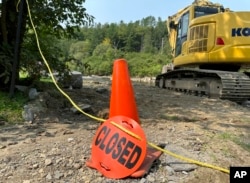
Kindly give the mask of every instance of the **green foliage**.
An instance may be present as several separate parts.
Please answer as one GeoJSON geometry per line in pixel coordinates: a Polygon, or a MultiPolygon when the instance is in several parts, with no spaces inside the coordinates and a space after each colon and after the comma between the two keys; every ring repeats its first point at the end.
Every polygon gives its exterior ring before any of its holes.
{"type": "MultiPolygon", "coordinates": [[[[128,61],[129,71],[131,76],[141,77],[150,76],[155,76],[161,72],[162,65],[167,63],[171,61],[168,58],[168,56],[160,54],[142,53],[131,52],[124,55],[124,58],[128,61]]],[[[113,59],[104,59],[101,57],[95,56],[91,56],[84,60],[84,62],[89,64],[89,66],[90,66],[88,71],[83,73],[90,75],[90,74],[99,75],[111,75],[112,73],[113,61],[118,58],[122,58],[121,57],[117,57],[113,59]]]]}
{"type": "Polygon", "coordinates": [[[77,41],[71,44],[69,52],[69,54],[73,56],[73,58],[77,60],[81,60],[89,56],[90,54],[90,41],[88,40],[84,40],[86,41],[77,41]]]}
{"type": "Polygon", "coordinates": [[[250,137],[241,136],[243,135],[240,136],[236,136],[233,134],[226,132],[222,132],[224,133],[219,134],[219,138],[223,139],[224,140],[228,140],[232,141],[240,146],[250,152],[250,145],[249,140],[246,139],[250,137]]]}
{"type": "MultiPolygon", "coordinates": [[[[167,33],[165,25],[165,22],[158,18],[158,22],[154,17],[148,17],[140,21],[132,22],[126,24],[121,21],[118,25],[114,23],[101,25],[102,24],[96,24],[92,26],[83,26],[77,34],[77,38],[73,39],[61,39],[59,40],[55,37],[48,35],[43,32],[39,32],[42,50],[45,56],[53,69],[58,71],[60,67],[79,71],[86,75],[90,74],[101,75],[112,75],[112,64],[115,59],[124,57],[128,60],[130,69],[131,76],[143,77],[146,76],[155,76],[160,73],[162,66],[170,62],[171,55],[167,38],[167,33]],[[64,63],[68,67],[62,67],[64,63]]],[[[29,68],[28,73],[41,73],[41,70],[36,70],[36,68],[45,70],[44,65],[39,65],[35,67],[33,63],[41,60],[34,44],[35,41],[31,30],[29,38],[25,38],[25,48],[30,48],[24,51],[26,57],[22,57],[25,61],[26,65],[21,65],[25,68],[29,68]],[[28,52],[28,50],[32,50],[32,52],[28,52]]]]}
{"type": "Polygon", "coordinates": [[[85,26],[79,31],[83,34],[81,35],[78,34],[78,37],[84,40],[88,39],[90,42],[92,52],[96,47],[96,46],[102,43],[104,39],[109,39],[111,44],[112,48],[120,50],[124,52],[142,52],[158,53],[159,51],[163,51],[166,53],[164,48],[168,41],[167,37],[167,33],[166,22],[161,20],[159,17],[157,21],[154,17],[150,16],[140,20],[134,22],[126,23],[121,21],[119,24],[115,23],[101,25],[99,23],[92,26],[85,26]]]}
{"type": "MultiPolygon", "coordinates": [[[[39,52],[34,35],[31,30],[29,34],[29,36],[25,37],[21,50],[21,57],[20,68],[28,73],[28,77],[32,80],[39,80],[42,75],[42,74],[47,72],[47,68],[44,63],[39,52]]],[[[42,52],[50,66],[52,70],[52,71],[57,72],[63,73],[64,72],[66,68],[65,64],[62,59],[63,58],[63,54],[62,50],[59,46],[58,48],[59,42],[59,40],[52,36],[51,35],[39,34],[39,40],[42,52]]]]}
{"type": "Polygon", "coordinates": [[[23,122],[22,115],[22,110],[25,103],[29,99],[22,93],[18,93],[13,97],[15,98],[9,98],[8,94],[3,92],[0,92],[0,118],[10,124],[11,123],[18,123],[23,122]]]}
{"type": "MultiPolygon", "coordinates": [[[[58,41],[57,39],[67,38],[77,36],[75,33],[79,30],[79,27],[90,24],[93,20],[93,16],[87,14],[83,5],[86,0],[69,0],[65,1],[57,0],[50,1],[44,0],[39,0],[35,1],[28,1],[29,5],[28,7],[25,1],[24,6],[24,10],[22,14],[22,24],[20,30],[18,28],[20,35],[20,41],[17,46],[21,49],[21,55],[19,51],[15,57],[18,58],[17,71],[13,71],[17,73],[22,69],[29,73],[29,76],[33,79],[38,79],[41,75],[41,71],[45,70],[45,67],[42,63],[41,57],[37,51],[37,47],[32,28],[27,9],[29,7],[32,19],[37,31],[42,50],[50,65],[53,69],[60,72],[64,71],[67,72],[67,68],[65,66],[65,62],[68,58],[68,55],[62,55],[60,48],[56,45],[58,41]]],[[[16,35],[18,22],[18,14],[17,8],[20,8],[15,0],[10,0],[6,1],[0,2],[1,10],[6,16],[1,16],[0,43],[0,77],[0,84],[11,83],[9,82],[12,72],[14,50],[13,48],[9,54],[3,53],[5,45],[13,47],[17,41],[16,35]]]]}
{"type": "MultiPolygon", "coordinates": [[[[88,74],[103,75],[112,75],[112,64],[115,59],[123,57],[127,59],[129,63],[130,71],[132,76],[137,76],[141,77],[146,76],[155,76],[160,73],[162,66],[170,61],[170,57],[167,36],[167,30],[165,26],[165,22],[150,16],[143,19],[141,21],[131,22],[127,24],[121,21],[119,24],[114,23],[101,25],[102,24],[96,24],[92,26],[87,25],[81,28],[74,40],[62,39],[58,40],[56,37],[46,34],[46,29],[43,29],[39,34],[42,50],[45,56],[53,69],[57,71],[67,68],[79,71],[86,75],[88,74]],[[65,63],[67,67],[63,67],[65,63]]],[[[22,58],[24,61],[22,65],[28,72],[34,75],[35,74],[41,73],[41,69],[48,70],[42,65],[33,65],[41,60],[34,44],[35,41],[31,31],[30,36],[24,40],[24,47],[29,49],[23,51],[22,58]]]]}
{"type": "Polygon", "coordinates": [[[99,76],[106,75],[110,75],[112,71],[112,64],[113,60],[106,60],[103,58],[96,56],[92,56],[83,61],[88,65],[88,67],[84,73],[90,75],[101,75],[99,76]]]}
{"type": "Polygon", "coordinates": [[[86,13],[86,9],[83,5],[86,0],[69,0],[65,1],[57,0],[50,1],[44,0],[38,0],[36,1],[30,1],[31,14],[34,15],[33,20],[37,28],[38,32],[42,31],[48,34],[52,34],[60,38],[64,35],[64,36],[71,37],[75,35],[75,30],[81,26],[90,24],[93,20],[93,16],[86,13]]]}
{"type": "Polygon", "coordinates": [[[163,65],[162,63],[166,64],[166,63],[170,62],[170,61],[166,55],[159,54],[143,53],[129,53],[127,54],[126,54],[125,58],[128,62],[129,67],[131,76],[143,77],[148,76],[155,76],[159,74],[163,65]]]}
{"type": "Polygon", "coordinates": [[[157,20],[151,16],[145,18],[140,21],[131,22],[127,24],[121,21],[119,24],[115,23],[101,25],[100,23],[90,26],[85,26],[80,29],[80,33],[78,33],[78,39],[70,47],[70,57],[77,58],[78,61],[72,61],[68,62],[68,66],[72,69],[75,69],[82,72],[86,75],[88,74],[103,75],[112,75],[112,65],[114,60],[118,58],[124,58],[128,60],[131,74],[133,76],[137,76],[141,77],[146,76],[155,76],[161,72],[162,66],[170,62],[171,58],[171,50],[168,43],[167,35],[166,22],[159,19],[157,20]],[[81,63],[79,65],[79,59],[81,63]]]}

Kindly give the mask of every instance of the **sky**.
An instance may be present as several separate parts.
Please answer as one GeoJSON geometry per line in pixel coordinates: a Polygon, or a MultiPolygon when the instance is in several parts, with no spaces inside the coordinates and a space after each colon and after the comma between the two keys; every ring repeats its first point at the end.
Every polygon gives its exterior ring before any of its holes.
{"type": "MultiPolygon", "coordinates": [[[[91,15],[95,17],[95,22],[103,24],[108,23],[118,23],[122,20],[126,23],[133,22],[149,16],[152,16],[156,18],[160,17],[162,20],[166,20],[168,16],[172,15],[181,9],[191,4],[195,0],[85,0],[84,6],[87,10],[86,12],[91,15]]],[[[229,8],[234,11],[250,11],[250,0],[210,0],[213,2],[222,4],[225,8],[229,8]]]]}

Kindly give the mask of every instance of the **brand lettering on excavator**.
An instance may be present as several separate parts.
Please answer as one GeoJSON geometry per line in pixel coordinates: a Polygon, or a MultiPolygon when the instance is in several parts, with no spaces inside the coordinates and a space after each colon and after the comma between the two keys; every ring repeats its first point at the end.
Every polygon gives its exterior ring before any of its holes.
{"type": "Polygon", "coordinates": [[[232,31],[232,37],[245,36],[250,36],[250,28],[246,27],[244,28],[233,28],[232,31]]]}

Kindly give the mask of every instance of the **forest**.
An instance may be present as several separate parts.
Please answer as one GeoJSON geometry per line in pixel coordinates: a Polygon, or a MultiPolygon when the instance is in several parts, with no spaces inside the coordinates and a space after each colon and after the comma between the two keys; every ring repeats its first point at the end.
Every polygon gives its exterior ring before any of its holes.
{"type": "Polygon", "coordinates": [[[161,67],[171,61],[171,50],[168,43],[166,21],[156,17],[149,16],[137,21],[126,23],[121,20],[119,23],[109,23],[103,24],[95,22],[94,15],[89,15],[84,7],[84,0],[56,1],[39,0],[35,2],[22,0],[17,5],[15,0],[3,0],[0,4],[1,15],[0,44],[0,84],[10,86],[11,78],[13,81],[13,73],[17,73],[16,81],[19,82],[20,73],[25,73],[30,80],[37,80],[47,73],[47,68],[41,56],[37,42],[39,43],[40,50],[49,64],[53,72],[66,73],[73,70],[82,72],[85,75],[111,75],[113,61],[118,58],[125,58],[128,62],[130,74],[137,77],[154,76],[161,72],[161,67]],[[15,63],[15,59],[17,62],[15,71],[14,69],[15,63]]]}
{"type": "Polygon", "coordinates": [[[126,23],[122,22],[118,23],[105,24],[103,25],[99,23],[89,26],[82,27],[76,35],[76,39],[66,40],[59,40],[60,44],[59,48],[64,51],[64,59],[71,70],[77,70],[87,75],[110,75],[112,71],[112,66],[114,59],[120,58],[124,58],[128,61],[131,75],[140,77],[147,76],[155,76],[160,72],[163,65],[170,61],[171,56],[167,38],[166,22],[161,20],[160,18],[156,19],[155,17],[150,16],[134,22],[126,23]]]}

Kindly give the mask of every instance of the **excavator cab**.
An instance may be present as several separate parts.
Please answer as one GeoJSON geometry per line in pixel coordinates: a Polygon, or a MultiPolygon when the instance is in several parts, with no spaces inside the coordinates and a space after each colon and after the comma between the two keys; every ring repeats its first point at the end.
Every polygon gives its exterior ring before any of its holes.
{"type": "MultiPolygon", "coordinates": [[[[174,17],[174,19],[178,18],[177,23],[176,25],[174,20],[169,20],[168,24],[169,29],[174,29],[174,31],[176,35],[175,47],[173,56],[176,57],[181,54],[182,49],[182,45],[187,39],[187,38],[189,27],[190,20],[203,16],[214,14],[225,11],[224,7],[216,5],[217,6],[191,6],[183,11],[186,11],[179,16],[181,17],[174,17]]],[[[170,19],[172,18],[171,16],[170,19]]]]}

